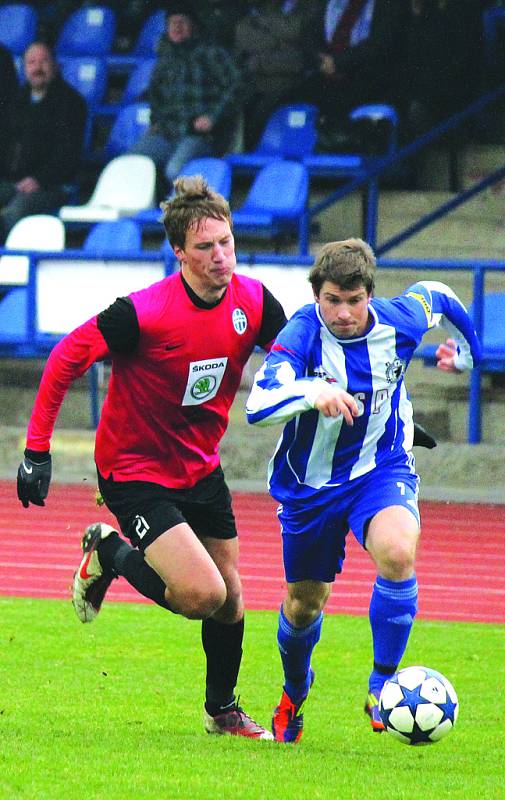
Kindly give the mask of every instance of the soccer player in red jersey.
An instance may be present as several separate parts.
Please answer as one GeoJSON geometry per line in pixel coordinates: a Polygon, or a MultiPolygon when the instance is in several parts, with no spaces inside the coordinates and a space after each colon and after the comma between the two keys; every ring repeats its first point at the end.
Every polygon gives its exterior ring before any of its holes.
{"type": "Polygon", "coordinates": [[[100,491],[108,508],[116,517],[125,540],[110,526],[99,522],[87,528],[82,541],[83,557],[73,580],[73,604],[81,622],[91,622],[97,614],[111,581],[120,574],[142,594],[166,609],[202,621],[202,640],[207,662],[204,726],[209,733],[240,735],[258,739],[271,739],[273,735],[253,721],[239,706],[234,693],[241,661],[244,617],[241,583],[238,571],[238,541],[230,495],[219,461],[218,446],[228,424],[228,413],[239,386],[243,368],[256,344],[267,350],[286,320],[281,305],[259,281],[235,273],[236,262],[230,208],[222,196],[212,191],[200,176],[176,180],[174,197],[164,204],[164,225],[181,270],[147,288],[116,300],[111,306],[70,333],[54,349],[47,362],[29,423],[25,454],[18,472],[18,496],[24,506],[45,504],[51,476],[50,440],[61,403],[69,386],[96,361],[111,359],[111,377],[96,436],[95,457],[100,491]]]}

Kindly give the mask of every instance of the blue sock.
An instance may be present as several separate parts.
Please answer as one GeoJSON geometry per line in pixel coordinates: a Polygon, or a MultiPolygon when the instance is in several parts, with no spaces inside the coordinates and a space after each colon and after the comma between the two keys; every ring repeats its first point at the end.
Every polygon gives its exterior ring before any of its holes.
{"type": "Polygon", "coordinates": [[[279,623],[277,639],[284,671],[285,680],[284,689],[293,703],[297,704],[307,695],[310,688],[310,665],[312,652],[320,637],[323,615],[322,611],[311,624],[304,628],[297,628],[292,625],[285,616],[281,606],[279,617],[279,623]]]}
{"type": "Polygon", "coordinates": [[[374,660],[374,668],[370,674],[369,685],[370,689],[380,690],[386,679],[395,672],[404,654],[417,609],[418,588],[415,573],[411,578],[400,582],[394,582],[378,576],[374,586],[370,604],[369,616],[372,632],[374,660]]]}

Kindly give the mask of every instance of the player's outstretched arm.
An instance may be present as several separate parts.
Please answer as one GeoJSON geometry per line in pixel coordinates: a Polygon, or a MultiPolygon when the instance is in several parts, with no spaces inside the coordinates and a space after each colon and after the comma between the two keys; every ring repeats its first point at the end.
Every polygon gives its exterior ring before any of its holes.
{"type": "Polygon", "coordinates": [[[405,295],[419,302],[427,315],[428,321],[427,329],[442,326],[451,338],[440,346],[440,358],[437,354],[440,369],[450,372],[455,372],[472,369],[481,360],[481,348],[474,329],[473,323],[464,305],[451,288],[442,282],[436,281],[421,281],[408,288],[405,295]]]}
{"type": "Polygon", "coordinates": [[[52,468],[50,450],[51,437],[56,419],[63,399],[71,383],[86,371],[91,364],[108,354],[108,348],[102,336],[96,327],[96,317],[63,338],[53,350],[45,366],[28,426],[26,446],[23,460],[19,466],[17,476],[17,495],[24,508],[28,508],[30,504],[43,506],[49,490],[52,468]]]}

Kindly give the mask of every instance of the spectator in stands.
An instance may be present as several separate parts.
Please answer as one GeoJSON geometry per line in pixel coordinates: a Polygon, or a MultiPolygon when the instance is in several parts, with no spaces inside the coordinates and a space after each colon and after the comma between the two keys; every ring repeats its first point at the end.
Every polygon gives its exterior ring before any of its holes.
{"type": "Polygon", "coordinates": [[[398,72],[398,102],[401,112],[404,138],[410,140],[467,105],[472,99],[480,84],[482,57],[482,26],[481,11],[472,0],[409,0],[409,14],[399,57],[402,68],[398,72]]]}
{"type": "Polygon", "coordinates": [[[27,215],[51,212],[65,201],[65,184],[75,180],[82,150],[87,110],[85,100],[59,76],[52,52],[44,42],[34,42],[27,49],[24,56],[24,65],[26,84],[19,88],[13,100],[9,117],[3,121],[6,131],[6,146],[0,153],[0,242],[4,242],[7,233],[18,220],[27,215]]]}
{"type": "Polygon", "coordinates": [[[199,37],[200,25],[194,7],[188,2],[177,2],[170,3],[167,15],[166,35],[160,42],[158,59],[153,71],[148,91],[151,113],[151,125],[130,152],[146,155],[153,159],[160,174],[164,176],[170,186],[184,164],[191,158],[206,155],[215,155],[225,151],[232,134],[239,100],[240,74],[230,54],[222,47],[199,37]]]}
{"type": "Polygon", "coordinates": [[[330,150],[349,135],[348,124],[348,114],[355,107],[366,102],[389,102],[392,95],[393,73],[402,68],[397,56],[405,28],[407,5],[404,0],[328,0],[323,5],[318,25],[308,40],[308,46],[318,57],[317,71],[312,80],[313,101],[320,107],[323,138],[328,138],[330,150]]]}
{"type": "Polygon", "coordinates": [[[205,34],[214,43],[219,44],[231,51],[233,51],[236,33],[236,29],[238,22],[247,12],[248,3],[244,0],[200,0],[199,5],[199,11],[201,18],[204,22],[205,34]]]}
{"type": "Polygon", "coordinates": [[[261,0],[252,5],[248,14],[238,21],[236,31],[235,54],[244,74],[244,85],[247,91],[244,104],[244,146],[248,151],[255,146],[269,117],[278,106],[292,102],[308,100],[305,83],[307,74],[313,61],[313,53],[305,44],[308,33],[314,27],[320,5],[314,0],[261,0]]]}
{"type": "Polygon", "coordinates": [[[8,48],[0,44],[0,74],[2,77],[0,92],[0,108],[4,119],[10,105],[18,87],[18,79],[13,57],[8,48]]]}

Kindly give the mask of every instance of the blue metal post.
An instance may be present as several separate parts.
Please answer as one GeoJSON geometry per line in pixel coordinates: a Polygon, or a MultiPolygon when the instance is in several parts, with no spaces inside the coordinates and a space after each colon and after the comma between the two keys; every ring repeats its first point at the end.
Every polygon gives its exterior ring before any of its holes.
{"type": "Polygon", "coordinates": [[[32,252],[28,257],[28,277],[27,296],[26,319],[26,329],[27,341],[33,346],[36,340],[36,321],[37,309],[36,286],[37,260],[36,256],[32,252]]]}
{"type": "Polygon", "coordinates": [[[309,216],[308,212],[305,212],[300,220],[299,225],[299,252],[301,256],[305,256],[309,254],[310,232],[310,225],[309,216]]]}
{"type": "Polygon", "coordinates": [[[99,378],[98,373],[99,369],[97,363],[93,363],[88,372],[89,399],[90,401],[90,411],[92,427],[96,430],[98,426],[100,414],[99,404],[99,378]]]}
{"type": "Polygon", "coordinates": [[[379,195],[377,178],[371,178],[367,185],[366,208],[365,239],[373,249],[375,249],[377,238],[377,228],[378,206],[379,195]]]}
{"type": "MultiPolygon", "coordinates": [[[[470,377],[469,394],[468,425],[468,444],[477,444],[481,442],[482,434],[482,425],[481,368],[478,366],[473,369],[470,377]]],[[[482,343],[484,325],[483,324],[484,292],[484,271],[481,266],[476,266],[474,271],[473,286],[473,298],[474,320],[475,329],[479,339],[482,343]]]]}

